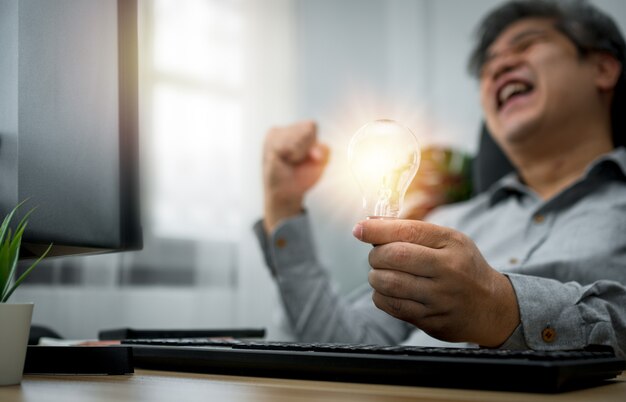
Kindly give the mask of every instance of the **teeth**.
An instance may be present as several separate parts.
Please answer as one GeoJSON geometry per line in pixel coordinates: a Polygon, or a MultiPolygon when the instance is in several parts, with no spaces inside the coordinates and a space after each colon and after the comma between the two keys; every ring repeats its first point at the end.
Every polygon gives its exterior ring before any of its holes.
{"type": "Polygon", "coordinates": [[[529,85],[523,83],[517,82],[513,82],[515,83],[510,83],[504,86],[500,91],[498,96],[498,100],[501,105],[507,101],[510,97],[516,94],[527,92],[531,89],[529,85]]]}

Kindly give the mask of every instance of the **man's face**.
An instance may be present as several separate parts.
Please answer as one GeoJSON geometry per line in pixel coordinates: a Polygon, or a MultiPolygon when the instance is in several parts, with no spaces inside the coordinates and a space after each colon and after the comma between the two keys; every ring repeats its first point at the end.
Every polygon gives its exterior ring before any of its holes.
{"type": "Polygon", "coordinates": [[[562,125],[575,114],[585,109],[585,104],[596,91],[593,79],[593,69],[581,59],[573,43],[565,36],[555,29],[551,20],[531,18],[514,23],[504,30],[488,49],[486,59],[480,74],[480,86],[481,102],[488,126],[495,140],[505,148],[528,140],[533,137],[533,133],[550,132],[562,125]]]}

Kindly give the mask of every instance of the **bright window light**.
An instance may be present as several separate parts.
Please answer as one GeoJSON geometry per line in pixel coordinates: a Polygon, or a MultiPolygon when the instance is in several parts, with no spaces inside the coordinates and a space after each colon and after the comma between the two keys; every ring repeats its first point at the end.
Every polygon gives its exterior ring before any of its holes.
{"type": "Polygon", "coordinates": [[[239,226],[241,134],[243,91],[243,15],[241,1],[207,0],[153,0],[152,5],[150,52],[147,62],[147,88],[150,123],[149,158],[152,162],[150,172],[151,227],[155,236],[199,240],[236,240],[239,226]]]}

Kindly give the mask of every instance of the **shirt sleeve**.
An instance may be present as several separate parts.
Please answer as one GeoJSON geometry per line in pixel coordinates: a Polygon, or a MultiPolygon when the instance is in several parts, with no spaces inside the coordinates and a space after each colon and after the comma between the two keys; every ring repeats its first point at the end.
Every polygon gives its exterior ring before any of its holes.
{"type": "Polygon", "coordinates": [[[516,293],[520,311],[521,325],[505,343],[503,347],[523,348],[524,344],[532,350],[551,350],[580,349],[592,345],[607,345],[612,347],[617,355],[624,357],[626,350],[626,287],[618,281],[600,280],[584,286],[576,282],[564,283],[554,279],[517,274],[507,274],[516,293]]]}
{"type": "Polygon", "coordinates": [[[263,229],[262,222],[257,222],[254,229],[264,253],[266,262],[276,281],[290,326],[299,340],[309,342],[330,342],[396,344],[407,338],[412,329],[410,325],[391,316],[376,308],[371,300],[371,289],[364,287],[357,290],[351,297],[345,298],[338,294],[330,280],[328,273],[317,260],[308,218],[305,213],[280,223],[271,235],[267,235],[263,229]]]}

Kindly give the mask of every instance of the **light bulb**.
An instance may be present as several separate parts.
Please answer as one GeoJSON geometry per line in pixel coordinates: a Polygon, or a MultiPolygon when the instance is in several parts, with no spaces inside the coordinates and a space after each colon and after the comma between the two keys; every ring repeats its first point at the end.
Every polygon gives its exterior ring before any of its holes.
{"type": "Polygon", "coordinates": [[[420,149],[417,139],[409,129],[392,120],[384,119],[370,122],[358,130],[353,136],[349,145],[348,156],[351,169],[363,195],[363,207],[368,218],[395,218],[399,216],[405,194],[418,169],[420,161],[420,149]]]}

